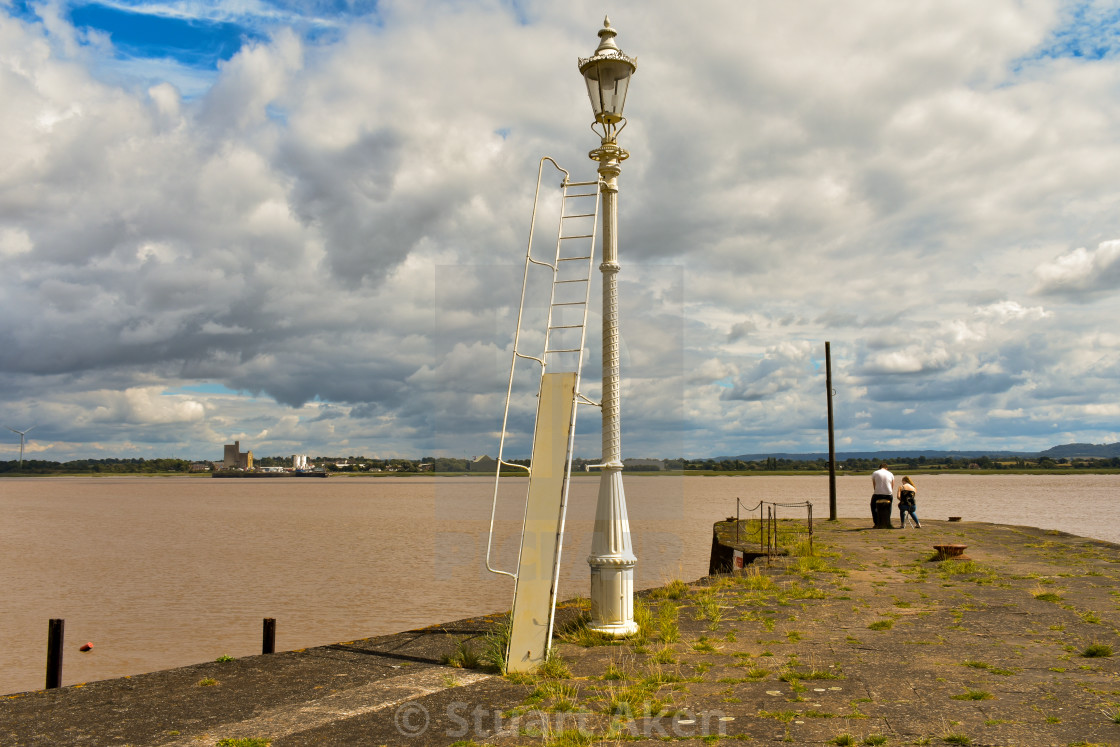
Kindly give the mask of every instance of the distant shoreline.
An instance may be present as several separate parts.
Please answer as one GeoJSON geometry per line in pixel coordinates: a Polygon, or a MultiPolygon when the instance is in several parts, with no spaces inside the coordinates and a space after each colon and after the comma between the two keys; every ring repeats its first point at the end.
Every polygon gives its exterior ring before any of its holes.
{"type": "MultiPolygon", "coordinates": [[[[1120,468],[1041,469],[1037,468],[979,469],[941,469],[925,467],[914,468],[891,466],[892,472],[916,475],[973,475],[977,476],[996,475],[1069,476],[1090,474],[1099,475],[1120,474],[1120,468]]],[[[757,470],[729,471],[707,470],[638,470],[623,473],[627,477],[816,477],[829,475],[828,470],[765,471],[757,470]]],[[[211,478],[212,472],[189,473],[177,472],[116,473],[102,472],[77,473],[71,472],[45,473],[22,473],[13,471],[0,473],[0,478],[153,478],[211,478]]],[[[494,473],[448,472],[330,472],[331,477],[351,479],[418,478],[432,477],[445,478],[463,477],[493,480],[494,473]]],[[[837,470],[837,477],[868,476],[872,470],[837,470]]],[[[599,478],[599,471],[591,472],[572,472],[572,478],[599,478]]],[[[524,479],[525,475],[520,472],[503,474],[503,479],[524,479]]]]}

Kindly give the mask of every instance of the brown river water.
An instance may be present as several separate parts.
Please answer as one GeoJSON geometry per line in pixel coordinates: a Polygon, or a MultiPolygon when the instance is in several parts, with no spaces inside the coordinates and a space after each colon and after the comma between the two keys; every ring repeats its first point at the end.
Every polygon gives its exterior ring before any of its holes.
{"type": "MultiPolygon", "coordinates": [[[[493,478],[378,477],[272,480],[141,477],[66,478],[2,478],[0,489],[0,694],[43,687],[48,618],[65,618],[64,685],[260,652],[261,618],[276,617],[278,650],[338,642],[508,609],[512,599],[512,580],[486,572],[485,560],[493,478]],[[95,649],[81,654],[77,648],[89,640],[95,649]]],[[[694,579],[706,574],[713,522],[735,513],[736,497],[753,506],[761,499],[783,502],[812,500],[817,520],[828,518],[828,477],[665,477],[626,475],[625,486],[636,555],[638,588],[657,586],[672,578],[694,579]]],[[[1120,543],[1120,475],[1026,476],[917,475],[918,516],[925,519],[963,518],[1058,529],[1120,543]]],[[[559,596],[588,595],[588,556],[598,477],[581,475],[572,481],[559,596]]],[[[525,480],[503,479],[492,558],[498,568],[515,570],[525,480]]],[[[865,476],[838,478],[838,514],[845,517],[869,517],[870,480],[865,476]]]]}

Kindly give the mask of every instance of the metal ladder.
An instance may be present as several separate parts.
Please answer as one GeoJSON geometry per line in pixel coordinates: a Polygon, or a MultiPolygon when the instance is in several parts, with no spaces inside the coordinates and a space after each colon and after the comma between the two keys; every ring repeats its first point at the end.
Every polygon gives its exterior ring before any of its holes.
{"type": "Polygon", "coordinates": [[[515,578],[509,669],[526,670],[544,659],[551,639],[572,460],[577,404],[600,405],[584,396],[579,389],[585,342],[600,204],[599,181],[572,182],[568,172],[547,156],[540,161],[517,321],[499,445],[486,558],[487,570],[515,578]],[[494,524],[503,468],[523,469],[529,476],[517,573],[498,569],[491,564],[494,524]],[[536,361],[540,371],[531,468],[505,460],[505,452],[513,387],[519,361],[536,361]],[[530,269],[541,268],[551,272],[552,280],[543,348],[538,356],[522,350],[522,331],[530,269]],[[554,254],[549,262],[531,256],[546,161],[563,174],[554,254]],[[531,605],[538,621],[547,617],[547,630],[534,630],[527,655],[515,661],[514,650],[523,609],[531,605]],[[547,566],[550,577],[524,578],[526,565],[536,572],[547,566]],[[552,538],[533,536],[533,529],[545,526],[556,535],[552,538]],[[539,464],[551,474],[534,473],[539,464]],[[567,422],[553,422],[555,413],[567,422]],[[532,554],[539,545],[540,555],[532,554]],[[543,583],[548,582],[546,597],[543,583]]]}

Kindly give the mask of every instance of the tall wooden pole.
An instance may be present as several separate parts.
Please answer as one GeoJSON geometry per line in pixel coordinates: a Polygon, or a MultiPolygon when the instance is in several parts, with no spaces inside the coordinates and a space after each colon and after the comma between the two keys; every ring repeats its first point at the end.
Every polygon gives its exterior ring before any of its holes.
{"type": "Polygon", "coordinates": [[[833,398],[832,373],[831,365],[830,342],[825,341],[827,407],[829,462],[829,520],[837,520],[836,473],[836,463],[834,433],[833,398]]]}

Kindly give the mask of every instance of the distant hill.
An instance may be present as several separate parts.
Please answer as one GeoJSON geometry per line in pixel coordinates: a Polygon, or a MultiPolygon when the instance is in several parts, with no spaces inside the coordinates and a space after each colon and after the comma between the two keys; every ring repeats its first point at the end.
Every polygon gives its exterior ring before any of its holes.
{"type": "MultiPolygon", "coordinates": [[[[924,456],[928,459],[943,459],[949,457],[956,459],[986,456],[992,458],[1012,458],[1017,457],[1035,459],[1042,457],[1058,458],[1091,457],[1109,458],[1120,456],[1120,442],[1109,444],[1097,444],[1077,443],[1055,446],[1039,452],[1004,451],[983,449],[947,451],[943,450],[912,450],[902,449],[894,450],[837,452],[836,459],[840,461],[851,459],[887,460],[895,458],[915,458],[924,456]]],[[[726,460],[763,461],[769,458],[786,459],[797,461],[807,461],[819,459],[827,460],[828,452],[799,453],[772,452],[768,453],[713,457],[717,461],[726,460]]]]}
{"type": "Polygon", "coordinates": [[[1108,444],[1075,443],[1056,446],[1038,453],[1039,457],[1062,458],[1085,457],[1095,457],[1110,458],[1120,456],[1120,442],[1108,444]]]}

